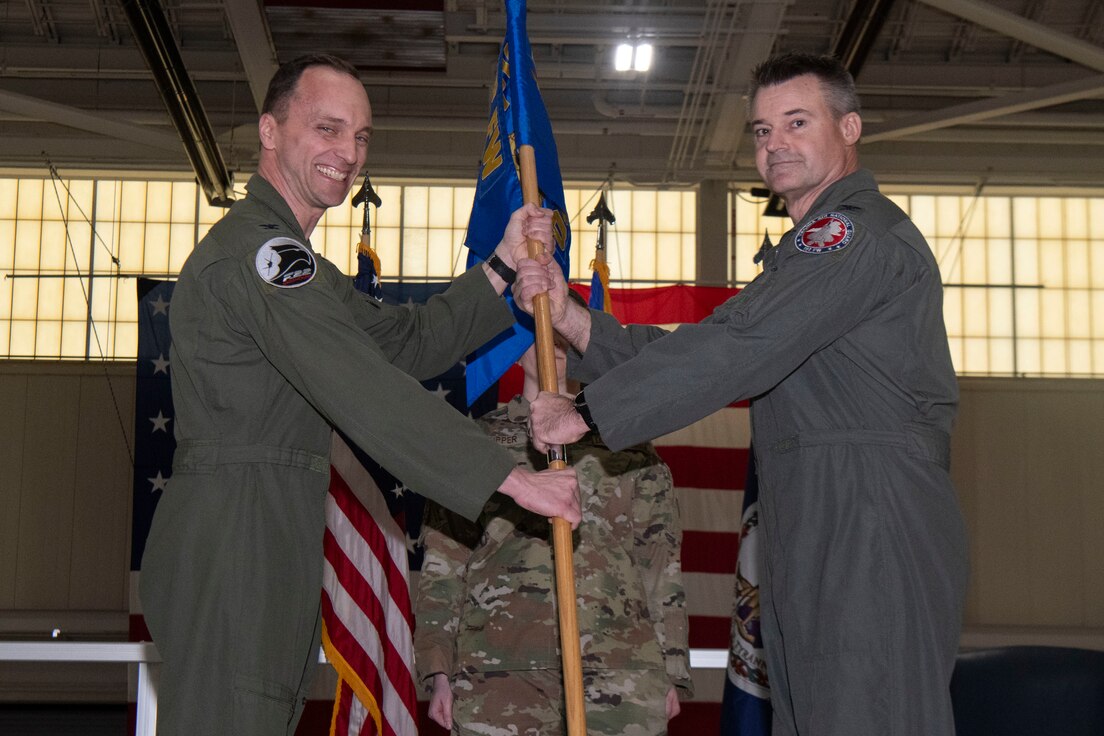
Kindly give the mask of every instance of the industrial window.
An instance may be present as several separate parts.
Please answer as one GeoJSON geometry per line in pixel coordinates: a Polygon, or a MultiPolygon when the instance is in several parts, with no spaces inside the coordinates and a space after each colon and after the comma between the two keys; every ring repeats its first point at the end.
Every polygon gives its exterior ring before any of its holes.
{"type": "MultiPolygon", "coordinates": [[[[960,375],[1078,377],[1104,376],[1104,198],[977,195],[917,194],[886,189],[890,197],[907,213],[925,236],[937,260],[944,284],[944,314],[954,366],[960,375]]],[[[752,260],[767,230],[775,243],[790,226],[790,219],[764,216],[765,200],[739,190],[731,194],[730,279],[744,283],[754,278],[758,269],[752,260]]]]}
{"type": "MultiPolygon", "coordinates": [[[[137,330],[135,279],[139,276],[175,278],[194,245],[225,212],[209,205],[192,181],[121,179],[51,179],[0,177],[0,359],[133,359],[136,350],[137,330]]],[[[383,205],[370,211],[372,243],[379,255],[384,280],[447,280],[465,269],[467,251],[462,245],[474,194],[474,186],[375,184],[383,205]]],[[[615,285],[670,283],[693,280],[695,269],[694,223],[695,193],[625,188],[609,190],[607,205],[617,218],[607,235],[607,257],[615,285]]],[[[356,272],[356,247],[363,224],[363,210],[348,205],[330,209],[312,232],[311,244],[345,273],[356,272]]],[[[564,201],[572,227],[572,279],[589,281],[599,225],[585,223],[598,201],[598,187],[567,187],[564,201]]]]}

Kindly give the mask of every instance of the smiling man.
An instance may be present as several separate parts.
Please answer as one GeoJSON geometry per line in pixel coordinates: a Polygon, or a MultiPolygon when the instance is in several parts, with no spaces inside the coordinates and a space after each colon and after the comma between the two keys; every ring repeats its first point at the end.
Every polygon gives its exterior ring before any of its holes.
{"type": "Polygon", "coordinates": [[[614,451],[678,429],[734,401],[749,399],[760,489],[761,613],[776,736],[950,736],[955,732],[948,688],[957,649],[967,577],[967,541],[949,475],[949,437],[958,395],[942,317],[942,285],[936,262],[922,235],[903,212],[879,192],[872,174],[859,168],[857,149],[862,127],[853,79],[835,58],[793,54],[771,58],[755,70],[749,98],[757,165],[763,180],[784,199],[795,226],[764,257],[762,274],[704,321],[669,332],[642,326],[621,327],[610,315],[582,309],[565,298],[562,278],[546,259],[521,261],[515,292],[526,306],[534,294],[551,288],[554,325],[582,355],[571,367],[572,376],[590,384],[574,398],[543,392],[531,405],[533,432],[538,444],[567,443],[593,429],[614,451]]]}
{"type": "Polygon", "coordinates": [[[351,279],[312,250],[308,237],[326,209],[343,203],[365,162],[371,130],[371,108],[354,68],[332,56],[303,57],[281,66],[270,85],[259,124],[261,147],[258,172],[247,184],[248,195],[215,225],[186,261],[171,302],[172,380],[177,445],[171,481],[159,503],[142,562],[141,595],[145,617],[163,661],[158,708],[159,733],[168,736],[269,736],[295,733],[319,647],[325,497],[328,485],[331,429],[335,427],[411,488],[474,520],[496,489],[535,513],[580,521],[577,484],[573,470],[536,473],[516,466],[514,458],[470,421],[421,387],[417,379],[435,376],[514,321],[501,296],[514,252],[529,237],[551,244],[551,213],[531,205],[515,212],[497,249],[497,271],[484,263],[459,277],[445,294],[418,308],[388,307],[354,290],[351,279]]]}

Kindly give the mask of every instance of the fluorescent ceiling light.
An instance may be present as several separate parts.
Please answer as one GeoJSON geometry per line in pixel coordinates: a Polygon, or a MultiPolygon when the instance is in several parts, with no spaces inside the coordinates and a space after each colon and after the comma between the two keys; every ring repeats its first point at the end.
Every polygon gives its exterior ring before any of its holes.
{"type": "Polygon", "coordinates": [[[634,50],[632,45],[625,43],[618,46],[616,50],[614,68],[618,71],[628,71],[632,66],[633,54],[634,50]]]}
{"type": "Polygon", "coordinates": [[[636,47],[633,67],[635,71],[642,72],[648,71],[651,65],[653,53],[653,46],[650,44],[641,44],[636,47]]]}

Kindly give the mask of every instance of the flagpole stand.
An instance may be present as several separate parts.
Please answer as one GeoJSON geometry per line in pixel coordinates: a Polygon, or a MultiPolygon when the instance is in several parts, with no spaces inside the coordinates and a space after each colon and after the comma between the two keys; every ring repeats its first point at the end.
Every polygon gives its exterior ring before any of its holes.
{"type": "MultiPolygon", "coordinates": [[[[581,654],[572,552],[573,548],[572,531],[569,523],[563,518],[552,518],[555,576],[567,726],[568,736],[586,736],[586,727],[581,666],[581,654]]],[[[553,333],[549,298],[547,293],[539,293],[533,299],[539,383],[542,391],[557,393],[559,389],[554,349],[553,333]]],[[[524,203],[540,204],[534,148],[529,145],[520,145],[518,151],[524,203]]],[[[543,251],[543,244],[530,238],[527,243],[529,256],[534,259],[543,251]]],[[[549,469],[566,469],[567,464],[562,446],[559,450],[559,458],[549,461],[549,469]]]]}

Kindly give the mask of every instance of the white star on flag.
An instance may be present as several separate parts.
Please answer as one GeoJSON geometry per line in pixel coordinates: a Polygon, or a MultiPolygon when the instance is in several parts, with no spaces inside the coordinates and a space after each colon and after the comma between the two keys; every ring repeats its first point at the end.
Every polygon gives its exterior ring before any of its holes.
{"type": "Polygon", "coordinates": [[[159,294],[156,300],[149,303],[153,311],[152,315],[162,314],[167,316],[167,310],[170,305],[170,302],[164,301],[163,297],[159,294]]]}
{"type": "Polygon", "coordinates": [[[150,492],[152,493],[159,490],[164,491],[166,488],[168,479],[163,477],[162,473],[158,471],[156,476],[148,478],[147,479],[151,484],[150,492]]]}
{"type": "Polygon", "coordinates": [[[171,417],[167,417],[163,416],[163,412],[159,410],[157,417],[150,417],[149,420],[154,424],[151,433],[155,433],[158,430],[168,432],[167,427],[168,422],[171,421],[171,417]]]}
{"type": "Polygon", "coordinates": [[[437,389],[430,392],[435,395],[439,398],[443,400],[447,400],[447,397],[452,391],[444,389],[443,384],[439,383],[437,389]]]}
{"type": "Polygon", "coordinates": [[[165,358],[163,354],[159,354],[158,358],[150,360],[154,366],[154,375],[163,371],[167,375],[170,362],[169,360],[165,358]]]}
{"type": "Polygon", "coordinates": [[[406,486],[398,482],[395,487],[390,492],[397,498],[401,498],[407,490],[408,490],[406,486]]]}

